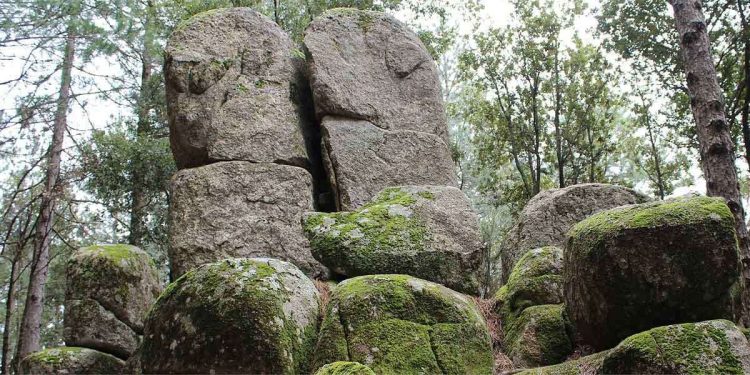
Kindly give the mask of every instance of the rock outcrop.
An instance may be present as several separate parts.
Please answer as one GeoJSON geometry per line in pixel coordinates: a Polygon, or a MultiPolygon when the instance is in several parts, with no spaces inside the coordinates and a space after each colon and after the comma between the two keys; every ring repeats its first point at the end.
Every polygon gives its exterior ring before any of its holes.
{"type": "Polygon", "coordinates": [[[570,324],[565,314],[564,307],[560,305],[537,305],[525,308],[519,316],[506,324],[504,339],[504,345],[507,354],[517,368],[525,368],[557,364],[564,361],[573,351],[573,341],[570,334],[570,324]]]}
{"type": "Polygon", "coordinates": [[[140,361],[144,373],[308,373],[318,329],[319,309],[319,294],[312,281],[292,264],[272,259],[231,259],[205,265],[190,271],[168,287],[154,306],[146,322],[140,361]]]}
{"type": "Polygon", "coordinates": [[[733,374],[738,375],[750,373],[750,345],[740,330],[731,322],[724,320],[715,320],[696,323],[689,323],[660,327],[628,337],[613,349],[554,366],[528,370],[520,373],[525,375],[570,374],[717,374],[733,374]]]}
{"type": "Polygon", "coordinates": [[[500,250],[502,266],[502,281],[506,282],[516,262],[529,250],[546,246],[564,246],[567,231],[578,222],[597,212],[620,206],[645,202],[648,198],[632,190],[618,186],[603,184],[582,184],[559,189],[552,189],[543,191],[530,200],[521,213],[517,221],[506,237],[500,250]]]}
{"type": "Polygon", "coordinates": [[[302,168],[268,163],[232,162],[221,162],[202,167],[182,170],[173,177],[171,184],[170,227],[170,254],[172,275],[175,279],[194,267],[226,258],[241,257],[270,257],[292,262],[309,275],[322,275],[326,271],[313,257],[300,223],[303,213],[313,210],[312,185],[310,174],[302,168]]]}
{"type": "Polygon", "coordinates": [[[80,249],[72,254],[68,262],[63,334],[66,345],[96,349],[124,359],[128,358],[138,345],[143,331],[143,322],[148,311],[162,289],[155,266],[149,255],[136,247],[125,245],[97,245],[80,249]]]}
{"type": "Polygon", "coordinates": [[[310,67],[311,86],[317,115],[322,123],[322,154],[338,210],[349,211],[363,206],[380,190],[387,187],[405,185],[428,185],[457,186],[457,180],[448,145],[447,126],[437,69],[430,55],[418,37],[403,24],[382,13],[344,9],[336,9],[328,12],[311,23],[306,31],[304,40],[310,67]]]}
{"type": "Polygon", "coordinates": [[[584,343],[599,349],[610,348],[629,335],[666,324],[724,318],[734,320],[738,311],[741,288],[740,261],[732,214],[722,198],[696,197],[628,206],[599,213],[574,226],[570,232],[564,256],[565,304],[576,333],[584,343]]]}
{"type": "Polygon", "coordinates": [[[304,167],[308,164],[304,133],[306,129],[300,107],[303,82],[298,67],[302,62],[302,52],[295,49],[289,36],[273,21],[249,8],[226,8],[202,13],[180,24],[170,37],[167,45],[165,70],[172,151],[179,168],[198,167],[214,161],[242,160],[256,162],[277,162],[304,167]]]}
{"type": "Polygon", "coordinates": [[[32,354],[20,361],[19,368],[21,374],[32,375],[56,375],[79,374],[83,375],[116,374],[121,374],[124,368],[125,362],[111,355],[87,348],[73,347],[57,347],[46,349],[32,354]]]}
{"type": "Polygon", "coordinates": [[[563,251],[560,247],[549,246],[528,251],[515,265],[507,283],[499,289],[495,296],[497,311],[507,322],[520,315],[523,310],[531,306],[563,303],[563,285],[562,281],[563,251]]]}
{"type": "Polygon", "coordinates": [[[340,283],[333,291],[321,329],[315,353],[315,367],[319,368],[327,364],[339,361],[355,361],[370,367],[375,373],[488,374],[492,372],[493,363],[491,342],[485,322],[471,299],[440,285],[405,275],[376,275],[352,278],[340,283]]]}
{"type": "Polygon", "coordinates": [[[346,362],[340,361],[325,365],[318,370],[314,375],[376,375],[369,367],[356,362],[346,362]]]}
{"type": "Polygon", "coordinates": [[[305,230],[311,241],[314,256],[334,272],[348,277],[375,274],[406,274],[443,284],[455,290],[476,295],[479,288],[477,274],[480,266],[482,244],[478,219],[465,195],[458,188],[430,186],[404,186],[385,189],[372,201],[356,212],[318,213],[308,214],[305,218],[305,230]]]}

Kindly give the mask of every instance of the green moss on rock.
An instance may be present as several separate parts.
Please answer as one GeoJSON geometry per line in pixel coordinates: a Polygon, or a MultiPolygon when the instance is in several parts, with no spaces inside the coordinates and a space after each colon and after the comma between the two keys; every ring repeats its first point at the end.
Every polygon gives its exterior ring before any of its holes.
{"type": "Polygon", "coordinates": [[[124,367],[125,362],[111,355],[90,349],[77,347],[54,347],[30,354],[20,362],[20,373],[38,375],[45,374],[102,374],[121,373],[124,367]]]}
{"type": "Polygon", "coordinates": [[[341,361],[325,365],[318,370],[314,375],[376,375],[369,367],[356,362],[347,362],[341,361]]]}
{"type": "Polygon", "coordinates": [[[506,330],[504,342],[508,355],[517,367],[532,367],[556,364],[562,362],[573,350],[573,345],[570,333],[570,324],[567,319],[562,305],[539,305],[526,308],[518,318],[514,320],[506,330]]]}

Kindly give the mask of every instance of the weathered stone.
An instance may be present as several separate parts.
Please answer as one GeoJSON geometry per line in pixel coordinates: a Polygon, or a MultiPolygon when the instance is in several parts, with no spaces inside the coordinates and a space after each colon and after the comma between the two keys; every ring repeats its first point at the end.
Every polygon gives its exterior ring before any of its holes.
{"type": "Polygon", "coordinates": [[[371,202],[356,212],[312,213],[305,216],[305,230],[311,241],[314,256],[333,271],[346,276],[355,276],[375,274],[406,274],[442,284],[459,291],[475,295],[479,292],[478,273],[481,263],[482,243],[478,219],[464,193],[454,187],[426,186],[404,186],[385,189],[371,202]]]}
{"type": "Polygon", "coordinates": [[[199,14],[179,25],[170,37],[166,49],[166,85],[172,150],[179,169],[205,165],[212,161],[239,160],[258,162],[279,162],[300,166],[307,166],[307,156],[303,134],[307,127],[300,112],[302,78],[297,65],[302,64],[302,51],[295,50],[289,37],[276,23],[249,8],[225,8],[199,14]]]}
{"type": "Polygon", "coordinates": [[[568,314],[583,343],[598,349],[606,349],[632,334],[661,325],[720,318],[735,319],[741,291],[740,262],[732,214],[722,198],[696,197],[628,206],[599,213],[581,222],[571,229],[564,256],[564,296],[568,314]]]}
{"type": "Polygon", "coordinates": [[[536,305],[524,309],[520,316],[507,326],[504,338],[504,345],[509,357],[517,368],[525,368],[549,365],[560,363],[573,352],[573,345],[570,333],[570,326],[562,305],[536,305]]]}
{"type": "Polygon", "coordinates": [[[447,145],[435,135],[411,131],[387,131],[379,128],[366,121],[345,119],[340,117],[325,117],[323,121],[323,158],[330,182],[336,196],[338,210],[345,211],[361,207],[374,197],[376,193],[387,187],[405,185],[426,185],[457,186],[455,168],[447,145]]]}
{"type": "Polygon", "coordinates": [[[341,361],[330,364],[328,364],[320,368],[314,375],[376,375],[369,367],[356,362],[345,362],[341,361]]]}
{"type": "Polygon", "coordinates": [[[90,374],[94,375],[105,374],[118,374],[122,373],[124,366],[124,362],[114,356],[91,349],[75,347],[56,347],[43,350],[39,352],[33,353],[25,358],[20,363],[20,373],[28,375],[45,375],[90,374]]]}
{"type": "Polygon", "coordinates": [[[554,304],[561,304],[563,300],[562,268],[563,264],[563,250],[554,246],[549,246],[528,251],[515,265],[507,283],[499,289],[495,296],[497,311],[505,322],[510,322],[521,314],[527,307],[539,305],[554,304]]]}
{"type": "Polygon", "coordinates": [[[258,259],[230,259],[202,266],[187,273],[169,286],[156,303],[147,320],[141,352],[141,365],[144,373],[243,373],[296,374],[309,373],[309,366],[315,342],[319,316],[319,294],[312,281],[291,264],[277,260],[256,258],[258,259]]]}
{"type": "Polygon", "coordinates": [[[340,283],[333,291],[321,329],[315,353],[315,368],[338,361],[356,361],[369,367],[376,373],[414,374],[419,373],[442,374],[488,374],[492,372],[492,348],[486,324],[475,305],[470,298],[434,283],[404,275],[373,275],[353,278],[340,283]]]}
{"type": "Polygon", "coordinates": [[[170,222],[170,255],[172,276],[176,278],[194,267],[232,257],[269,257],[285,260],[295,264],[308,274],[315,276],[322,274],[325,270],[313,257],[301,226],[302,213],[313,210],[311,176],[306,170],[297,167],[265,163],[235,162],[221,162],[202,167],[183,170],[174,175],[171,183],[170,222]]]}
{"type": "Polygon", "coordinates": [[[345,9],[335,9],[327,12],[312,22],[306,31],[304,39],[311,71],[311,83],[316,108],[319,118],[330,115],[366,120],[384,129],[417,131],[435,135],[444,142],[448,143],[446,119],[437,69],[430,55],[418,37],[405,25],[383,13],[345,9]]]}
{"type": "Polygon", "coordinates": [[[70,256],[67,267],[67,279],[63,336],[67,345],[87,347],[115,355],[125,360],[136,348],[139,341],[138,335],[142,334],[145,316],[162,289],[154,263],[148,254],[135,247],[127,245],[97,245],[80,249],[70,256]]]}
{"type": "Polygon", "coordinates": [[[561,189],[554,189],[543,191],[530,200],[519,216],[518,220],[508,234],[503,243],[500,251],[502,264],[502,281],[506,282],[515,264],[521,256],[531,249],[547,246],[563,246],[566,234],[570,228],[578,222],[597,212],[625,205],[645,202],[648,198],[632,190],[622,187],[604,184],[580,184],[561,189]]]}

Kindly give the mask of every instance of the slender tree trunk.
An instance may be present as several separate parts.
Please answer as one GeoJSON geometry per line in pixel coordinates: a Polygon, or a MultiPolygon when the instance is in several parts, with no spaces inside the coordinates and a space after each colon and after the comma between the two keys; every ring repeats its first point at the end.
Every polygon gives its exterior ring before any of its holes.
{"type": "Polygon", "coordinates": [[[53,135],[50,147],[44,189],[40,202],[40,211],[36,226],[34,249],[30,271],[28,290],[19,335],[16,358],[16,364],[28,355],[40,349],[41,330],[41,321],[44,304],[44,295],[48,272],[49,253],[56,201],[61,188],[58,184],[61,167],[61,160],[71,88],[71,75],[77,37],[72,21],[68,27],[62,64],[61,82],[54,120],[53,135]]]}
{"type": "MultiPolygon", "coordinates": [[[[735,155],[724,108],[724,101],[710,51],[710,43],[701,2],[696,0],[669,0],[674,9],[676,29],[678,33],[686,72],[688,90],[690,95],[692,111],[696,122],[698,140],[700,145],[701,165],[707,185],[708,196],[717,196],[725,198],[735,218],[736,229],[743,261],[745,285],[749,279],[748,274],[750,267],[750,252],[748,246],[748,237],[737,174],[734,163],[735,155]]],[[[743,305],[746,307],[748,302],[746,293],[743,305]]]]}
{"type": "Polygon", "coordinates": [[[11,268],[8,286],[8,292],[6,298],[6,305],[2,343],[2,362],[0,366],[3,375],[7,375],[11,373],[10,370],[11,366],[10,359],[10,339],[12,320],[14,313],[16,302],[16,298],[17,280],[19,272],[19,265],[22,251],[23,251],[22,245],[19,245],[15,253],[11,262],[11,268]]]}
{"type": "MultiPolygon", "coordinates": [[[[152,44],[153,40],[153,18],[154,10],[152,1],[147,2],[142,58],[141,84],[138,101],[136,138],[140,141],[150,136],[151,128],[149,116],[151,108],[151,97],[150,82],[153,72],[152,44]]],[[[135,155],[135,159],[131,170],[133,189],[131,193],[129,244],[142,248],[147,232],[145,219],[148,202],[146,195],[146,185],[144,169],[149,167],[140,159],[140,155],[135,155]]]]}
{"type": "Polygon", "coordinates": [[[555,82],[555,100],[554,119],[556,151],[558,170],[558,183],[560,188],[565,188],[565,179],[564,170],[565,162],[562,147],[562,136],[560,120],[561,110],[560,74],[559,67],[559,45],[556,50],[554,60],[555,82]]]}
{"type": "Polygon", "coordinates": [[[534,131],[534,156],[535,160],[534,167],[534,176],[533,195],[531,196],[538,194],[541,190],[541,156],[540,152],[541,138],[541,131],[539,122],[538,103],[539,86],[538,85],[538,76],[536,76],[532,88],[532,119],[534,131]]]}
{"type": "Polygon", "coordinates": [[[278,10],[279,6],[279,0],[275,0],[273,1],[274,11],[274,19],[277,24],[281,26],[278,10]]]}
{"type": "Polygon", "coordinates": [[[743,76],[744,84],[743,90],[744,94],[741,115],[741,126],[745,150],[745,158],[748,164],[748,168],[750,168],[750,26],[749,26],[743,3],[745,0],[738,0],[737,3],[742,25],[742,34],[741,39],[744,45],[743,68],[743,76]]]}
{"type": "MultiPolygon", "coordinates": [[[[648,133],[652,154],[654,164],[656,173],[657,183],[658,190],[660,199],[663,200],[665,199],[665,188],[663,180],[663,176],[661,170],[661,159],[659,155],[659,151],[657,147],[655,136],[653,131],[650,117],[647,112],[645,115],[646,125],[648,133]]],[[[644,111],[648,111],[648,108],[644,107],[644,111]]]]}

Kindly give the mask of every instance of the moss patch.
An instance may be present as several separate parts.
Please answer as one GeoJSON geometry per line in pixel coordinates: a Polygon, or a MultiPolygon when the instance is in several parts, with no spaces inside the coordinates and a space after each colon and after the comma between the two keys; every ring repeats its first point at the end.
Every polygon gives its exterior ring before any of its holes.
{"type": "Polygon", "coordinates": [[[339,361],[324,366],[317,371],[314,375],[376,375],[369,367],[356,362],[347,362],[339,361]]]}
{"type": "Polygon", "coordinates": [[[528,366],[539,366],[556,364],[562,362],[573,350],[573,345],[570,336],[571,329],[562,305],[540,305],[527,308],[521,314],[510,326],[506,331],[505,345],[510,357],[517,365],[528,366]]]}

